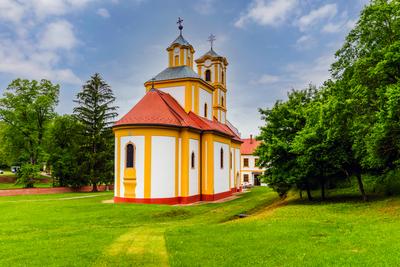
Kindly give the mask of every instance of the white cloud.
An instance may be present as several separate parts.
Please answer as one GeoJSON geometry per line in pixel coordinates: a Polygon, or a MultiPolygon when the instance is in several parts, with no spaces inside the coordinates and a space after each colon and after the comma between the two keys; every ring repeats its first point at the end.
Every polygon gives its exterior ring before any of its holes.
{"type": "Polygon", "coordinates": [[[99,8],[97,11],[97,14],[102,17],[105,18],[109,18],[110,16],[109,11],[107,9],[103,8],[99,8]]]}
{"type": "Polygon", "coordinates": [[[257,79],[250,82],[252,84],[257,85],[261,85],[272,84],[280,81],[280,77],[275,75],[265,74],[262,75],[262,76],[257,79]]]}
{"type": "Polygon", "coordinates": [[[313,48],[317,43],[317,41],[315,38],[308,34],[304,35],[303,35],[299,38],[296,41],[295,47],[299,50],[305,50],[313,48]]]}
{"type": "Polygon", "coordinates": [[[322,6],[317,9],[313,10],[308,14],[301,17],[300,18],[297,23],[298,27],[303,31],[307,30],[308,28],[321,20],[328,18],[333,18],[337,13],[337,5],[335,4],[327,4],[323,6],[322,6]]]}
{"type": "Polygon", "coordinates": [[[17,1],[9,0],[1,0],[0,3],[0,18],[1,20],[16,23],[20,22],[24,14],[24,6],[18,2],[17,1]]]}
{"type": "Polygon", "coordinates": [[[208,15],[213,13],[214,11],[215,0],[199,0],[194,7],[194,10],[200,14],[204,15],[208,15]]]}
{"type": "Polygon", "coordinates": [[[353,20],[349,19],[351,20],[345,20],[334,23],[329,23],[324,26],[321,31],[325,33],[337,33],[345,31],[348,31],[355,27],[357,20],[353,20]]]}
{"type": "Polygon", "coordinates": [[[313,61],[309,63],[293,63],[286,66],[286,72],[290,80],[292,81],[291,84],[294,88],[302,88],[308,84],[311,83],[319,86],[330,77],[330,72],[329,72],[331,64],[334,62],[334,55],[322,55],[313,61]]]}
{"type": "Polygon", "coordinates": [[[295,8],[299,2],[296,0],[272,0],[267,2],[264,0],[253,0],[248,9],[245,13],[241,15],[239,19],[235,22],[235,26],[240,28],[245,26],[246,23],[253,22],[265,26],[275,26],[285,21],[290,14],[295,8]]]}
{"type": "Polygon", "coordinates": [[[47,25],[44,31],[40,36],[40,47],[44,49],[52,50],[59,49],[65,49],[69,50],[75,47],[78,42],[74,34],[73,29],[73,25],[65,20],[58,20],[47,25]]]}
{"type": "Polygon", "coordinates": [[[75,36],[73,25],[66,20],[61,18],[61,16],[85,7],[91,0],[26,0],[22,1],[8,0],[0,0],[0,21],[11,29],[10,34],[0,39],[0,73],[18,77],[33,79],[40,79],[44,78],[59,82],[74,84],[81,83],[80,79],[74,74],[72,70],[61,65],[62,61],[65,56],[66,51],[72,55],[74,48],[79,44],[79,40],[75,36]]]}
{"type": "Polygon", "coordinates": [[[18,41],[7,39],[3,39],[0,43],[0,73],[3,73],[23,78],[34,79],[40,79],[44,78],[59,82],[63,82],[73,84],[78,84],[82,82],[70,69],[64,68],[57,68],[55,67],[60,58],[57,54],[51,51],[43,51],[35,47],[30,46],[30,43],[23,41],[18,41]]]}

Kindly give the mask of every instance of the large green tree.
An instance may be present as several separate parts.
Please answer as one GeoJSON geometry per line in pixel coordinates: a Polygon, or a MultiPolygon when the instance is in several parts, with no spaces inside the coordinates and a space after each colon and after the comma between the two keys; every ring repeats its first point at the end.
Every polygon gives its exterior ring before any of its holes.
{"type": "Polygon", "coordinates": [[[81,170],[83,175],[93,186],[93,191],[97,191],[97,184],[103,181],[108,182],[112,177],[112,173],[114,154],[114,141],[111,127],[114,119],[117,115],[116,111],[117,107],[113,105],[115,100],[111,87],[106,83],[97,72],[86,83],[78,94],[75,102],[78,106],[74,108],[74,113],[76,117],[81,125],[80,137],[82,142],[81,150],[84,154],[84,159],[81,170]]]}
{"type": "Polygon", "coordinates": [[[48,165],[51,166],[51,173],[58,185],[63,186],[67,186],[78,187],[86,184],[86,180],[82,178],[81,171],[81,165],[83,161],[82,153],[80,153],[80,148],[82,144],[80,136],[81,126],[75,117],[70,115],[64,115],[62,116],[57,116],[52,122],[47,133],[46,144],[46,149],[49,156],[48,159],[48,165]]]}
{"type": "Polygon", "coordinates": [[[257,139],[262,141],[261,145],[257,148],[256,153],[259,157],[258,165],[267,168],[263,179],[283,197],[294,184],[301,190],[307,189],[308,197],[311,199],[310,189],[311,185],[310,177],[300,165],[297,159],[297,154],[293,152],[293,142],[296,136],[306,125],[305,109],[313,101],[316,91],[314,86],[310,86],[308,89],[297,91],[294,90],[288,94],[288,101],[277,101],[272,109],[259,109],[266,126],[261,127],[261,132],[257,139]]]}

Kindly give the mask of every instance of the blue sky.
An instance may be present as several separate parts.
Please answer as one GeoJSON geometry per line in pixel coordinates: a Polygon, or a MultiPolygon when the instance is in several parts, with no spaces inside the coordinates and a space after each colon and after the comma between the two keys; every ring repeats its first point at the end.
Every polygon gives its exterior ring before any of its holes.
{"type": "Polygon", "coordinates": [[[181,1],[163,0],[0,0],[0,90],[1,94],[10,82],[17,77],[33,79],[46,78],[61,85],[60,101],[57,111],[61,113],[71,113],[73,106],[72,101],[84,82],[95,72],[99,72],[112,87],[116,96],[120,115],[126,113],[144,94],[143,83],[167,67],[167,54],[165,49],[178,35],[176,21],[179,15],[185,20],[183,34],[196,50],[195,56],[199,57],[209,49],[208,37],[211,32],[217,37],[214,47],[218,53],[227,57],[229,63],[227,77],[228,94],[227,98],[228,118],[242,133],[243,137],[259,133],[258,127],[262,125],[257,108],[271,107],[277,99],[285,99],[288,91],[292,88],[300,89],[311,83],[319,85],[329,76],[329,66],[334,60],[334,53],[341,45],[346,35],[356,22],[360,12],[367,0],[322,1],[318,0],[253,0],[249,1],[215,0],[181,1]]]}

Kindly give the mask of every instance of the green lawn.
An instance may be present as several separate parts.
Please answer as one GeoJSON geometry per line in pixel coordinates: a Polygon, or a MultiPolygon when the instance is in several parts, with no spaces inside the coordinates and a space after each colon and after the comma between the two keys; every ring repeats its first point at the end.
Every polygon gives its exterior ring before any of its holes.
{"type": "Polygon", "coordinates": [[[311,203],[300,201],[294,196],[283,202],[278,200],[275,193],[266,188],[254,188],[252,192],[243,194],[241,198],[225,203],[188,206],[174,206],[101,203],[112,198],[112,193],[76,193],[53,195],[6,197],[0,198],[0,266],[167,266],[361,266],[400,266],[400,198],[376,198],[368,203],[362,203],[352,197],[334,197],[326,203],[311,203]],[[235,219],[238,213],[252,214],[245,219],[235,219]]]}

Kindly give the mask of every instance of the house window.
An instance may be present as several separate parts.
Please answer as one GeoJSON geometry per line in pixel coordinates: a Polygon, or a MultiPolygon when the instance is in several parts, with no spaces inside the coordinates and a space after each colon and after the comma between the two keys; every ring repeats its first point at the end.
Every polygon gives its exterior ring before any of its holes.
{"type": "Polygon", "coordinates": [[[223,157],[224,159],[224,152],[222,147],[220,150],[220,168],[223,169],[224,167],[224,162],[223,157]]]}
{"type": "Polygon", "coordinates": [[[191,168],[194,169],[195,167],[195,154],[193,151],[191,154],[191,168]]]}
{"type": "Polygon", "coordinates": [[[243,177],[243,181],[245,182],[249,182],[249,175],[248,174],[244,174],[243,177]]]}
{"type": "Polygon", "coordinates": [[[205,80],[207,81],[211,81],[211,71],[210,70],[206,70],[205,73],[205,80]]]}
{"type": "Polygon", "coordinates": [[[128,143],[126,147],[126,168],[134,168],[135,162],[135,147],[132,143],[128,143]]]}
{"type": "Polygon", "coordinates": [[[208,113],[208,107],[206,102],[204,105],[204,117],[207,118],[208,116],[207,117],[208,113]]]}
{"type": "Polygon", "coordinates": [[[249,167],[249,159],[248,158],[244,158],[243,161],[243,166],[245,167],[249,167]]]}

